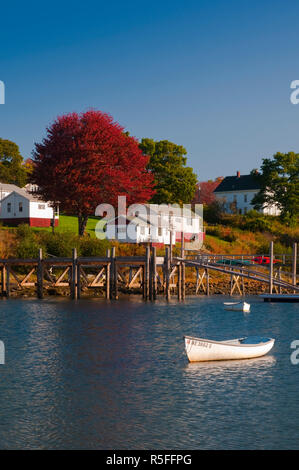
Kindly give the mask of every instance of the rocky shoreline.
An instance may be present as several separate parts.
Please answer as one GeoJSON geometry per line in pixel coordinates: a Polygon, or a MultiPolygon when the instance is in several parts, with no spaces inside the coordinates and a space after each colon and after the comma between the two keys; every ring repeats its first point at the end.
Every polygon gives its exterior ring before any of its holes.
{"type": "MultiPolygon", "coordinates": [[[[209,287],[209,295],[230,295],[231,286],[230,282],[224,279],[210,278],[209,287]]],[[[260,284],[260,282],[248,280],[244,280],[244,295],[257,295],[269,292],[269,287],[267,283],[260,284]]],[[[43,293],[45,298],[61,297],[65,298],[70,297],[70,289],[67,287],[56,287],[44,287],[43,293]]],[[[15,287],[11,287],[10,296],[12,298],[37,298],[37,293],[36,288],[30,288],[22,289],[15,287]]],[[[92,288],[82,287],[80,298],[105,298],[105,289],[100,287],[92,288]]],[[[142,296],[142,289],[138,288],[128,288],[121,286],[118,289],[118,297],[122,297],[134,295],[142,296]]],[[[196,283],[188,281],[186,283],[186,296],[201,295],[206,295],[206,292],[202,288],[196,293],[196,283]]],[[[171,288],[171,295],[174,299],[177,295],[176,288],[171,288]]],[[[158,296],[161,297],[166,296],[161,287],[158,291],[158,296]]],[[[233,295],[237,296],[241,295],[237,288],[235,288],[233,295]]],[[[240,287],[242,290],[242,285],[240,282],[240,287]]],[[[1,296],[4,298],[7,296],[3,295],[1,296]]]]}

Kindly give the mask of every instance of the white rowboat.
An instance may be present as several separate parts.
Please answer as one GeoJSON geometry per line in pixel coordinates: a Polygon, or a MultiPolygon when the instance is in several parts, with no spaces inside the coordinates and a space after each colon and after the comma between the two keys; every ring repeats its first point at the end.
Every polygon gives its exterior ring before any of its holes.
{"type": "Polygon", "coordinates": [[[226,341],[216,341],[205,339],[188,336],[185,336],[185,349],[189,362],[193,362],[223,360],[246,359],[263,356],[271,350],[274,344],[275,340],[271,338],[265,338],[258,336],[253,336],[244,338],[234,339],[226,341]]]}
{"type": "Polygon", "coordinates": [[[246,312],[250,312],[250,304],[249,304],[245,302],[225,302],[224,305],[225,310],[240,311],[246,312]]]}

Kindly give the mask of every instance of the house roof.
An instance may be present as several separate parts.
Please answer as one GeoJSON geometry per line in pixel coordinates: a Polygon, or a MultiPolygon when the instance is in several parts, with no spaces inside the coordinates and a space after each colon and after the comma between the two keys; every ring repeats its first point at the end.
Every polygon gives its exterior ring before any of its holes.
{"type": "MultiPolygon", "coordinates": [[[[31,194],[22,188],[16,187],[18,189],[13,189],[8,195],[4,197],[1,201],[2,202],[7,199],[14,193],[18,194],[30,201],[37,202],[45,202],[43,201],[37,197],[31,194]]],[[[0,186],[0,190],[1,192],[1,188],[0,186]]],[[[4,187],[3,190],[4,192],[4,187]]],[[[11,186],[13,186],[12,184],[11,186]]]]}
{"type": "Polygon", "coordinates": [[[230,176],[225,177],[219,185],[214,191],[214,193],[220,192],[224,192],[248,190],[260,190],[260,184],[253,175],[249,174],[250,175],[230,176]]]}
{"type": "Polygon", "coordinates": [[[17,190],[22,189],[17,186],[13,184],[9,184],[0,182],[0,193],[1,191],[6,192],[8,192],[19,191],[17,190]]]}
{"type": "Polygon", "coordinates": [[[156,214],[157,215],[170,215],[174,217],[188,217],[186,218],[196,217],[196,213],[190,208],[186,207],[186,204],[183,209],[182,207],[170,204],[151,204],[147,203],[143,205],[147,208],[148,212],[149,211],[156,214]]]}
{"type": "Polygon", "coordinates": [[[27,184],[25,188],[20,188],[19,186],[12,184],[4,183],[0,182],[0,194],[1,196],[1,192],[9,192],[10,194],[7,195],[4,199],[10,195],[12,193],[15,192],[30,200],[31,201],[41,201],[41,199],[36,196],[30,192],[29,193],[28,186],[27,184]]]}
{"type": "Polygon", "coordinates": [[[127,224],[131,222],[135,223],[137,225],[141,225],[143,226],[154,225],[150,222],[152,221],[148,221],[139,216],[140,217],[134,216],[128,216],[121,215],[111,219],[106,223],[109,225],[116,225],[116,222],[120,224],[118,225],[123,225],[127,224]]]}

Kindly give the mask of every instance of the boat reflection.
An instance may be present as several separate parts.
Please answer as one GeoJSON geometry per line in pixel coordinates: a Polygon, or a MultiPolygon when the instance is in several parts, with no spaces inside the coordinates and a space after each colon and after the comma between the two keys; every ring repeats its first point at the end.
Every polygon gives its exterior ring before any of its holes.
{"type": "Polygon", "coordinates": [[[260,371],[260,372],[264,369],[268,369],[274,366],[276,362],[275,356],[268,355],[270,356],[248,359],[220,361],[198,362],[188,363],[184,371],[189,377],[201,374],[207,375],[208,374],[214,375],[221,374],[225,374],[231,371],[231,372],[235,373],[237,372],[260,371]]]}

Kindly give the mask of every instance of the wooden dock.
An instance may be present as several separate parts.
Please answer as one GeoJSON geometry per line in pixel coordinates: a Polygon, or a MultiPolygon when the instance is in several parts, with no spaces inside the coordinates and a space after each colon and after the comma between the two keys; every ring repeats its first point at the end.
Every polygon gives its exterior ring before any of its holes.
{"type": "MultiPolygon", "coordinates": [[[[78,257],[76,249],[72,250],[72,257],[68,258],[45,257],[40,249],[38,258],[28,259],[0,259],[1,283],[1,293],[3,297],[10,297],[12,291],[25,291],[34,288],[37,297],[41,300],[49,289],[67,288],[71,299],[79,299],[84,291],[99,288],[108,300],[118,299],[120,290],[130,292],[134,290],[140,292],[145,300],[155,300],[160,293],[168,300],[174,296],[180,301],[186,298],[186,270],[195,277],[194,293],[209,295],[211,278],[214,273],[227,276],[230,295],[246,295],[244,280],[255,281],[261,285],[267,285],[268,292],[274,299],[276,294],[287,300],[287,296],[291,295],[299,296],[299,288],[297,272],[297,245],[293,246],[293,256],[280,255],[284,260],[284,264],[276,267],[273,243],[271,242],[269,251],[270,257],[270,266],[248,265],[219,264],[219,259],[229,258],[229,255],[202,254],[185,252],[183,245],[178,256],[173,256],[172,247],[166,247],[164,256],[157,256],[156,248],[147,246],[143,256],[117,256],[115,248],[106,251],[106,257],[78,257]]],[[[244,263],[249,259],[253,259],[255,255],[230,255],[230,259],[235,261],[242,256],[244,263]]]]}
{"type": "Polygon", "coordinates": [[[299,294],[263,294],[258,297],[261,297],[264,301],[265,302],[286,302],[288,303],[299,302],[299,294]]]}

